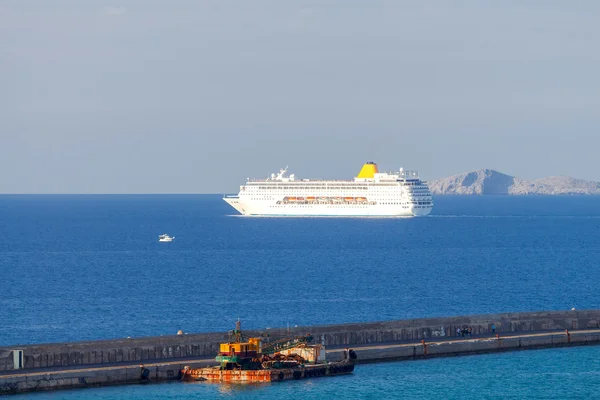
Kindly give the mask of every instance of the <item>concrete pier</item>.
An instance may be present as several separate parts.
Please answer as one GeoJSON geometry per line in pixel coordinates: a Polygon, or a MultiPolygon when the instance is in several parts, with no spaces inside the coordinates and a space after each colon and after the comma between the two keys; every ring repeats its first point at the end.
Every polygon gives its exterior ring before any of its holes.
{"type": "MultiPolygon", "coordinates": [[[[371,362],[412,359],[526,349],[593,344],[600,344],[600,310],[497,314],[349,324],[254,331],[244,331],[249,336],[285,337],[309,333],[324,340],[328,349],[327,356],[332,362],[341,359],[343,347],[355,348],[360,362],[371,362]],[[457,329],[470,327],[473,336],[465,337],[457,336],[457,329]]],[[[142,338],[1,347],[0,352],[0,394],[43,390],[163,381],[177,378],[178,372],[184,365],[196,366],[213,365],[218,343],[228,340],[227,332],[142,338]]]]}
{"type": "MultiPolygon", "coordinates": [[[[520,334],[505,336],[475,337],[447,340],[426,341],[397,344],[378,344],[370,346],[353,347],[357,354],[360,363],[409,360],[440,357],[480,354],[518,350],[527,350],[543,348],[600,344],[600,329],[590,329],[573,331],[520,334]]],[[[343,356],[343,349],[334,349],[326,351],[329,360],[334,361],[341,360],[343,356]]]]}

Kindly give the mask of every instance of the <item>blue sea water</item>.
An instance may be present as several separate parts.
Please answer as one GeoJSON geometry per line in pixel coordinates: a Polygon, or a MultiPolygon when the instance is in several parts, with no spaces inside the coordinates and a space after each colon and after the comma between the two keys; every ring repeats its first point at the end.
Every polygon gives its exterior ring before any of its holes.
{"type": "MultiPolygon", "coordinates": [[[[171,334],[182,328],[186,332],[229,330],[239,316],[245,329],[336,323],[499,312],[600,308],[598,292],[600,249],[600,197],[467,197],[437,196],[433,214],[424,218],[269,218],[237,216],[217,195],[154,195],[0,196],[0,345],[171,334]],[[158,243],[161,232],[177,237],[172,243],[158,243]]],[[[414,397],[443,381],[457,390],[451,397],[463,391],[501,390],[483,370],[514,378],[511,390],[522,391],[526,382],[541,390],[564,372],[578,385],[565,387],[562,393],[576,395],[590,383],[598,383],[598,348],[586,348],[487,356],[393,364],[361,366],[352,377],[252,389],[162,385],[149,387],[114,388],[86,392],[85,397],[120,398],[158,398],[193,397],[196,390],[204,396],[288,396],[293,387],[303,390],[303,398],[321,398],[343,390],[365,396],[406,390],[414,397]],[[521,377],[514,376],[515,365],[523,368],[521,377]],[[559,369],[539,369],[548,362],[559,369]]]]}
{"type": "Polygon", "coordinates": [[[105,400],[138,399],[142,400],[183,399],[227,399],[232,398],[269,400],[274,399],[358,399],[515,399],[593,399],[599,397],[600,377],[600,346],[588,347],[535,350],[508,353],[376,364],[358,365],[352,375],[259,385],[231,385],[175,382],[166,384],[125,386],[77,390],[30,395],[32,400],[60,399],[101,399],[105,400]]]}

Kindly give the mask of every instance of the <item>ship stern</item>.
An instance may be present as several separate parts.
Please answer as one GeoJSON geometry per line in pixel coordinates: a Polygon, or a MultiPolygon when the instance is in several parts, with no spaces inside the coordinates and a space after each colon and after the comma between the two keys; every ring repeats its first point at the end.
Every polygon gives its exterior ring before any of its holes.
{"type": "Polygon", "coordinates": [[[424,207],[420,208],[412,207],[410,210],[413,216],[425,216],[431,213],[432,209],[432,207],[424,207]]]}

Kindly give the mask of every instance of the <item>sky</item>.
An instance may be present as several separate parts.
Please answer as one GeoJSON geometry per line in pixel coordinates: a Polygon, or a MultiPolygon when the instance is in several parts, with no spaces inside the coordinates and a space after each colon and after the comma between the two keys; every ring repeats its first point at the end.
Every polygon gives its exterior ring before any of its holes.
{"type": "Polygon", "coordinates": [[[376,161],[381,170],[418,169],[423,179],[430,180],[487,167],[528,179],[562,174],[600,182],[600,30],[598,1],[512,0],[495,1],[353,0],[261,0],[117,1],[1,0],[0,9],[0,193],[236,193],[247,177],[264,178],[286,166],[300,178],[352,179],[365,161],[376,161]]]}

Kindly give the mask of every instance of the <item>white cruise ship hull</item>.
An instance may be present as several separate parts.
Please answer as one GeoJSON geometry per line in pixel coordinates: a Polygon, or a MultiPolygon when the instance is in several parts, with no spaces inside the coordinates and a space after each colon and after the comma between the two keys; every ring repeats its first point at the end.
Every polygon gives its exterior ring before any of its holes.
{"type": "Polygon", "coordinates": [[[258,201],[246,203],[242,201],[236,195],[222,199],[243,215],[254,216],[344,216],[348,217],[353,216],[359,217],[364,216],[382,217],[386,216],[403,217],[423,216],[428,215],[431,211],[433,207],[423,206],[408,206],[406,209],[399,205],[366,204],[362,205],[352,204],[278,204],[274,201],[258,201]]]}
{"type": "Polygon", "coordinates": [[[428,215],[432,211],[433,203],[431,193],[426,183],[420,180],[416,171],[406,171],[401,168],[397,173],[380,173],[375,162],[366,162],[354,180],[326,180],[296,179],[294,175],[285,176],[287,168],[281,169],[279,174],[273,174],[267,179],[248,179],[245,185],[240,186],[240,190],[237,196],[228,196],[223,199],[242,215],[271,216],[340,216],[407,217],[428,215]]]}

